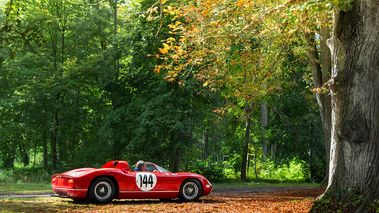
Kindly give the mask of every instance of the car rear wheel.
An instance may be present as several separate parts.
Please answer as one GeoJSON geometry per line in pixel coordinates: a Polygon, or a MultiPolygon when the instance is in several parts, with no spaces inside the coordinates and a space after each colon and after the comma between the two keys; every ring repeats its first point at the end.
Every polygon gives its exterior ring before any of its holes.
{"type": "Polygon", "coordinates": [[[194,179],[188,179],[183,182],[180,189],[179,196],[180,200],[185,201],[195,201],[199,199],[202,194],[203,189],[199,181],[194,179]]]}
{"type": "Polygon", "coordinates": [[[100,203],[107,203],[112,201],[114,197],[116,192],[115,189],[116,188],[114,183],[113,182],[113,181],[106,177],[102,177],[95,179],[91,184],[89,188],[89,196],[91,200],[92,201],[100,203]]]}

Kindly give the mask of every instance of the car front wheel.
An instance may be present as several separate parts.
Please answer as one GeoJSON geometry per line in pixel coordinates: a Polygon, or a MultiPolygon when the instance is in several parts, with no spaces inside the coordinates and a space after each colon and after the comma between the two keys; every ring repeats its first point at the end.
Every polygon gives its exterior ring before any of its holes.
{"type": "Polygon", "coordinates": [[[199,198],[202,194],[202,187],[199,181],[194,179],[188,179],[183,182],[180,189],[179,196],[180,200],[185,201],[195,201],[199,199],[199,198]]]}
{"type": "Polygon", "coordinates": [[[115,195],[115,185],[112,180],[106,177],[102,177],[95,179],[91,184],[89,190],[89,196],[92,201],[100,203],[107,203],[112,201],[115,195]]]}

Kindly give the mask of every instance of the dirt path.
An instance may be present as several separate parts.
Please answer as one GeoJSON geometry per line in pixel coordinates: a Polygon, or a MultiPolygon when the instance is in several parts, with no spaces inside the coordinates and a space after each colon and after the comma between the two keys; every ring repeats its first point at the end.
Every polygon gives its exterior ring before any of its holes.
{"type": "MultiPolygon", "coordinates": [[[[311,187],[270,187],[268,188],[219,188],[213,189],[212,193],[230,194],[239,193],[252,193],[267,192],[278,191],[289,190],[304,189],[313,188],[311,187]]],[[[45,197],[50,197],[56,195],[53,193],[45,193],[41,194],[0,194],[0,198],[26,198],[45,197]]]]}
{"type": "Polygon", "coordinates": [[[298,187],[276,187],[258,188],[219,188],[213,189],[212,193],[251,193],[266,192],[277,191],[290,190],[305,189],[314,188],[312,187],[306,186],[300,187],[300,186],[298,187]]]}
{"type": "Polygon", "coordinates": [[[42,194],[0,194],[0,198],[27,198],[31,197],[29,198],[38,197],[50,197],[54,195],[54,193],[46,193],[42,194]]]}

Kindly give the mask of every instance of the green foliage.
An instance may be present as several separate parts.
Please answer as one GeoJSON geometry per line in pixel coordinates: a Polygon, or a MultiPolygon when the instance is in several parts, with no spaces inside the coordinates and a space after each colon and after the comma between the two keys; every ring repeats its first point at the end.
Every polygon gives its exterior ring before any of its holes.
{"type": "Polygon", "coordinates": [[[23,183],[50,183],[52,174],[44,170],[40,167],[24,167],[22,168],[15,168],[8,170],[0,170],[0,185],[2,184],[23,183]]]}
{"type": "MultiPolygon", "coordinates": [[[[291,159],[295,157],[306,162],[309,166],[310,176],[311,181],[321,182],[325,175],[326,161],[322,127],[315,95],[305,89],[309,84],[304,80],[304,76],[308,75],[307,68],[291,50],[287,54],[287,59],[283,65],[283,74],[287,80],[282,83],[281,90],[276,92],[270,96],[266,98],[269,108],[273,112],[270,116],[270,122],[265,128],[265,133],[267,138],[270,142],[271,146],[276,147],[276,153],[271,153],[271,158],[276,162],[286,159],[291,159]]],[[[293,44],[293,46],[300,46],[303,44],[293,44]]]]}
{"type": "MultiPolygon", "coordinates": [[[[35,158],[34,163],[45,170],[60,172],[77,167],[98,167],[108,160],[125,159],[132,164],[141,159],[154,162],[171,170],[192,171],[202,174],[213,181],[238,180],[243,160],[243,147],[245,136],[244,98],[236,97],[242,86],[220,81],[217,88],[205,87],[204,76],[193,74],[178,76],[182,85],[164,80],[167,73],[156,74],[153,69],[165,59],[147,56],[159,54],[163,47],[161,41],[171,37],[180,40],[166,27],[171,21],[171,14],[149,21],[145,12],[157,1],[151,0],[132,1],[115,7],[114,2],[97,0],[90,3],[79,1],[68,1],[63,4],[59,1],[52,0],[45,3],[38,1],[11,1],[14,5],[6,5],[0,11],[1,42],[0,49],[0,167],[6,169],[1,174],[9,174],[15,182],[40,181],[28,164],[35,158]],[[14,168],[19,166],[29,168],[22,171],[14,168]]],[[[249,178],[254,180],[261,171],[271,175],[277,169],[276,179],[296,179],[295,167],[301,165],[309,165],[313,181],[321,178],[325,170],[320,129],[320,119],[312,101],[303,97],[312,95],[302,93],[306,85],[302,80],[305,67],[292,53],[282,58],[288,63],[280,67],[274,66],[272,70],[278,68],[283,75],[279,78],[287,79],[276,93],[254,94],[264,98],[270,108],[270,124],[261,132],[259,102],[252,111],[252,124],[249,142],[249,178]],[[259,163],[263,156],[263,133],[268,140],[269,146],[277,143],[278,151],[271,154],[275,162],[272,167],[259,163]],[[277,164],[284,159],[291,159],[295,156],[299,161],[286,167],[277,164]],[[290,122],[283,122],[283,116],[290,122]]],[[[244,55],[243,45],[239,44],[238,48],[232,44],[234,50],[220,58],[215,54],[208,54],[201,60],[217,59],[220,68],[227,68],[228,76],[242,83],[251,78],[244,78],[245,74],[255,79],[251,71],[256,66],[249,62],[245,68],[241,67],[243,61],[252,55],[244,55]]],[[[252,84],[249,90],[261,87],[262,83],[255,80],[256,87],[252,84]]],[[[195,66],[184,72],[190,73],[201,68],[195,66]]],[[[254,41],[250,48],[260,49],[254,41]]]]}
{"type": "MultiPolygon", "coordinates": [[[[254,169],[252,168],[249,169],[248,178],[250,180],[266,182],[304,182],[309,181],[310,176],[307,164],[303,161],[295,158],[290,161],[286,163],[279,165],[275,164],[272,160],[268,160],[258,165],[258,180],[255,176],[254,169]]],[[[233,168],[235,162],[231,160],[222,162],[223,163],[212,162],[210,157],[206,160],[201,160],[191,161],[189,165],[189,171],[192,172],[201,174],[213,182],[223,182],[227,181],[238,182],[240,173],[235,171],[233,168]]]]}
{"type": "MultiPolygon", "coordinates": [[[[341,192],[333,195],[328,191],[323,195],[321,199],[317,200],[314,204],[310,212],[314,213],[333,212],[356,212],[360,207],[363,203],[364,198],[359,192],[359,191],[353,188],[347,189],[347,197],[343,198],[340,197],[341,192]]],[[[366,212],[372,213],[379,212],[379,202],[376,200],[368,204],[366,212]]]]}
{"type": "Polygon", "coordinates": [[[379,211],[379,200],[377,199],[375,200],[369,204],[368,210],[369,212],[373,212],[378,213],[379,211]]]}
{"type": "Polygon", "coordinates": [[[305,162],[296,158],[293,158],[290,162],[279,165],[276,165],[273,161],[269,160],[265,161],[267,162],[262,163],[261,168],[259,173],[259,177],[265,179],[281,181],[294,181],[301,182],[308,181],[310,176],[309,171],[305,162]]]}
{"type": "Polygon", "coordinates": [[[239,170],[240,171],[242,160],[241,154],[237,153],[234,152],[229,155],[228,161],[225,161],[224,163],[225,167],[224,171],[226,175],[226,177],[230,179],[234,179],[237,177],[236,174],[239,170]]]}
{"type": "Polygon", "coordinates": [[[215,162],[217,163],[212,162],[208,159],[206,160],[202,160],[192,161],[190,164],[189,171],[195,173],[201,174],[202,175],[212,182],[219,182],[224,181],[226,176],[224,172],[224,164],[215,162]]]}
{"type": "Polygon", "coordinates": [[[353,9],[353,6],[354,0],[338,0],[340,1],[332,0],[328,0],[330,1],[325,1],[326,5],[327,8],[329,5],[333,5],[333,6],[338,8],[343,11],[346,12],[353,9]]]}

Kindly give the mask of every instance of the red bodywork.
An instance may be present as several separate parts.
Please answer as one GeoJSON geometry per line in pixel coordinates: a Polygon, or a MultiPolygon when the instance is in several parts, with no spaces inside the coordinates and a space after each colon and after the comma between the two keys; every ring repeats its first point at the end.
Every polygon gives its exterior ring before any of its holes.
{"type": "Polygon", "coordinates": [[[54,193],[61,197],[67,197],[79,199],[83,199],[87,197],[87,193],[91,183],[95,178],[102,177],[107,177],[113,181],[116,186],[116,192],[115,199],[169,199],[178,197],[179,191],[182,183],[187,179],[196,179],[202,184],[202,195],[208,195],[212,190],[212,186],[208,180],[201,175],[193,173],[187,173],[183,172],[177,173],[166,172],[158,169],[159,167],[152,163],[147,163],[149,168],[157,168],[156,171],[146,171],[140,172],[130,171],[128,161],[110,161],[102,167],[98,169],[94,168],[82,168],[68,171],[61,174],[54,174],[52,177],[52,186],[54,193]]]}

